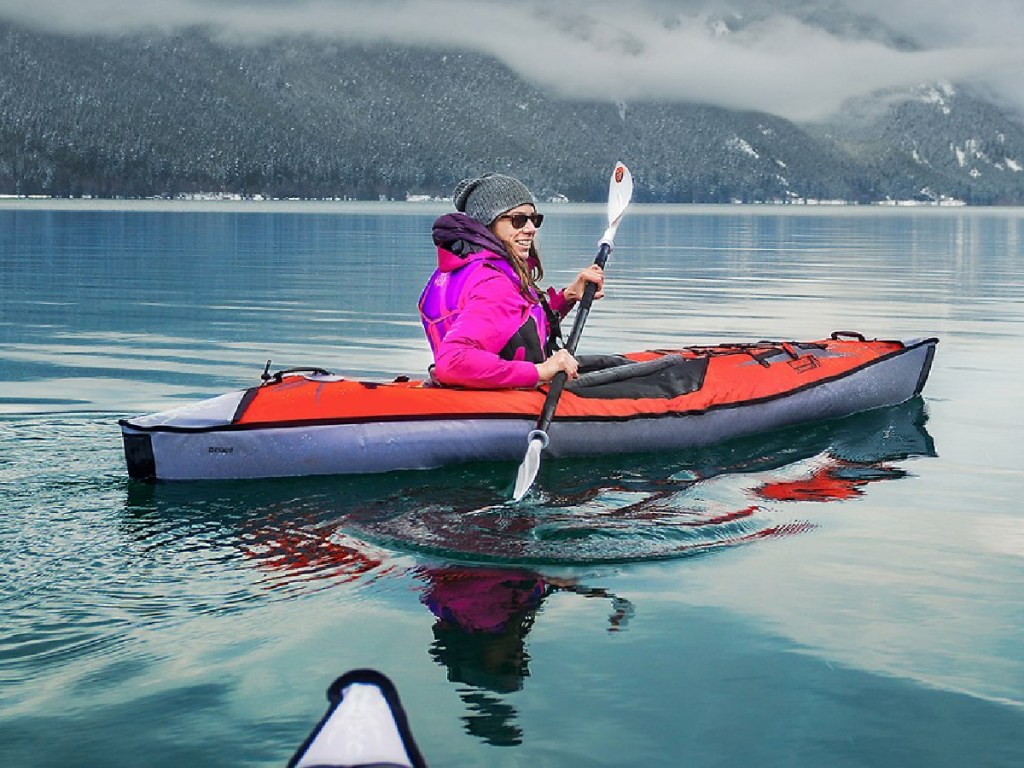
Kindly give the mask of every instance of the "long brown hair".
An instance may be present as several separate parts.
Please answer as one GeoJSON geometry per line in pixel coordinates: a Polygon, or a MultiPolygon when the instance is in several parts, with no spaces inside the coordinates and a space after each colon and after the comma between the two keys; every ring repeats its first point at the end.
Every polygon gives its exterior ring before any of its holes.
{"type": "Polygon", "coordinates": [[[508,246],[503,242],[504,256],[510,264],[520,281],[520,292],[522,296],[532,303],[537,303],[537,298],[542,294],[538,284],[543,278],[544,272],[535,240],[530,244],[528,256],[525,264],[510,254],[508,246]]]}

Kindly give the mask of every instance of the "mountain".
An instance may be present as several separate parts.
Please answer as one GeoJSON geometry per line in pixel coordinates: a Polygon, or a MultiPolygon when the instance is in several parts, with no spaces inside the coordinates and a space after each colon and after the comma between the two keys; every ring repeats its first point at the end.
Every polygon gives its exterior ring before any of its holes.
{"type": "Polygon", "coordinates": [[[621,158],[637,178],[637,201],[705,202],[828,199],[859,201],[954,198],[975,204],[1024,204],[1024,123],[968,88],[938,83],[858,101],[826,124],[798,124],[772,115],[693,104],[645,103],[609,104],[560,98],[531,85],[495,59],[475,53],[333,43],[309,38],[290,38],[249,45],[227,42],[198,27],[171,35],[69,36],[0,25],[0,194],[137,197],[223,192],[248,196],[369,199],[448,194],[458,179],[489,169],[520,175],[540,197],[563,195],[572,200],[602,200],[606,192],[605,170],[621,158]]]}
{"type": "Polygon", "coordinates": [[[1020,204],[1024,199],[1024,165],[1021,154],[1023,133],[1020,123],[988,101],[967,89],[958,89],[947,83],[921,86],[902,93],[883,94],[848,104],[842,115],[811,130],[820,138],[835,144],[849,157],[867,167],[888,196],[899,199],[933,199],[947,197],[979,204],[1020,204]]]}

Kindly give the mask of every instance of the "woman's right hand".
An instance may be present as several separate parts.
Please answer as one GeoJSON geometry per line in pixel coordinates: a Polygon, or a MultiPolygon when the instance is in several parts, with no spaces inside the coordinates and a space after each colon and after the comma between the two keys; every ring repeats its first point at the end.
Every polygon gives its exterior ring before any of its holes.
{"type": "Polygon", "coordinates": [[[538,373],[538,383],[546,383],[551,381],[559,371],[564,371],[570,380],[578,377],[578,362],[566,349],[559,349],[542,363],[536,365],[538,373]]]}
{"type": "Polygon", "coordinates": [[[591,264],[580,272],[572,283],[564,288],[562,294],[568,302],[576,302],[582,299],[588,282],[596,285],[595,300],[604,298],[604,278],[603,269],[595,264],[591,264]]]}

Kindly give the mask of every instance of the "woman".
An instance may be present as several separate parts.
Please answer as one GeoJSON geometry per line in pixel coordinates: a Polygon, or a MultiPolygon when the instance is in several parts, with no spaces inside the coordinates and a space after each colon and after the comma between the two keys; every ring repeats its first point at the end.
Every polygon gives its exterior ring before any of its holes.
{"type": "Polygon", "coordinates": [[[564,349],[555,350],[559,322],[582,296],[588,281],[597,285],[596,299],[603,296],[603,271],[594,264],[581,271],[570,285],[558,292],[551,288],[543,295],[536,286],[543,274],[535,239],[544,217],[537,212],[533,196],[521,181],[506,175],[490,173],[458,183],[453,194],[457,212],[441,216],[433,225],[433,238],[438,254],[438,266],[425,287],[419,302],[421,317],[434,355],[433,378],[441,384],[479,388],[529,388],[549,381],[561,370],[573,379],[577,374],[577,361],[564,349]]]}

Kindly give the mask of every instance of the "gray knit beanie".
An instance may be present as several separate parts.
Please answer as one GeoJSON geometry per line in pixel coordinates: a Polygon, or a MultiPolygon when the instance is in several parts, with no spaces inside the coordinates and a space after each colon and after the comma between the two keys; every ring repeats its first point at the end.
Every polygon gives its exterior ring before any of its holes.
{"type": "Polygon", "coordinates": [[[535,200],[527,187],[521,182],[513,177],[491,172],[476,178],[464,179],[456,185],[453,194],[456,210],[463,212],[486,226],[491,224],[498,216],[520,205],[527,204],[535,205],[535,200]]]}

